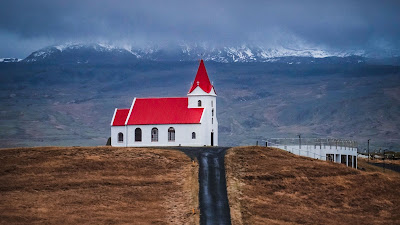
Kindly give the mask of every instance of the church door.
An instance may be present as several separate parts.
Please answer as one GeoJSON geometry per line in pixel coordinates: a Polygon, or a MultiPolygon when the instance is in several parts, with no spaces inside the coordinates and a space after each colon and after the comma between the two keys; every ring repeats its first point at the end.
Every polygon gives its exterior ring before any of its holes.
{"type": "Polygon", "coordinates": [[[214,134],[215,133],[211,132],[211,146],[214,146],[214,134]]]}

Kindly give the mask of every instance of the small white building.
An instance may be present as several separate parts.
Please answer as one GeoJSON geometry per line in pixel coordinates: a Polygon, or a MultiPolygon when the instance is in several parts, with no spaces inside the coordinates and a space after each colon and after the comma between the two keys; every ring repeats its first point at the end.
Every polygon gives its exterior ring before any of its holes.
{"type": "Polygon", "coordinates": [[[350,167],[357,168],[357,144],[355,141],[335,139],[307,139],[277,138],[272,138],[267,140],[267,145],[273,147],[281,149],[297,155],[304,156],[316,159],[330,161],[343,164],[350,167]]]}
{"type": "Polygon", "coordinates": [[[111,124],[111,145],[120,147],[141,146],[218,146],[218,123],[216,115],[216,93],[214,88],[209,79],[203,60],[201,60],[195,79],[186,97],[164,98],[134,98],[130,109],[115,109],[111,124]]]}

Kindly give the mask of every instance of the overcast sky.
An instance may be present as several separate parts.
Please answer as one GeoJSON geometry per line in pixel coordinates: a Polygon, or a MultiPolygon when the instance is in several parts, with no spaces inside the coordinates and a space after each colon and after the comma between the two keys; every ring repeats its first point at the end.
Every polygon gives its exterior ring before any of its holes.
{"type": "Polygon", "coordinates": [[[100,0],[6,0],[1,3],[0,12],[0,57],[16,57],[23,58],[33,51],[49,45],[67,42],[100,42],[119,45],[128,44],[139,46],[156,44],[161,45],[182,42],[199,42],[217,46],[238,45],[247,43],[272,47],[279,45],[303,47],[301,46],[338,50],[358,50],[400,52],[400,1],[370,0],[353,1],[349,0],[343,1],[339,0],[329,1],[318,0],[302,1],[286,1],[282,0],[270,1],[204,0],[200,1],[178,0],[137,1],[131,0],[114,0],[110,1],[100,0]]]}

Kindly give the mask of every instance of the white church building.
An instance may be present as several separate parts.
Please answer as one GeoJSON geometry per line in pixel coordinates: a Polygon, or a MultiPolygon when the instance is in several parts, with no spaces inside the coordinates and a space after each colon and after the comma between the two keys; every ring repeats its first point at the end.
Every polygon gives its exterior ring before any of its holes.
{"type": "Polygon", "coordinates": [[[111,145],[120,147],[143,146],[218,146],[218,123],[216,115],[216,93],[209,79],[203,60],[201,60],[195,79],[186,97],[158,98],[134,98],[130,109],[115,109],[111,124],[111,145]]]}

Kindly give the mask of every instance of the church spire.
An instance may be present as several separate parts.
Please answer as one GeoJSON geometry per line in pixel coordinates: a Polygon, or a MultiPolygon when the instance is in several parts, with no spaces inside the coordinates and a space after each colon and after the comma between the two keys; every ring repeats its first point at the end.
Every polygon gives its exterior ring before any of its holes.
{"type": "Polygon", "coordinates": [[[204,92],[209,93],[210,93],[213,87],[213,86],[210,81],[204,64],[204,61],[201,59],[199,67],[194,81],[189,91],[190,94],[198,85],[204,92]]]}

